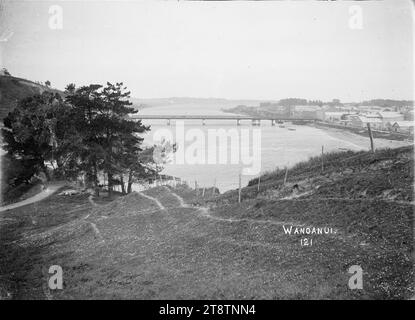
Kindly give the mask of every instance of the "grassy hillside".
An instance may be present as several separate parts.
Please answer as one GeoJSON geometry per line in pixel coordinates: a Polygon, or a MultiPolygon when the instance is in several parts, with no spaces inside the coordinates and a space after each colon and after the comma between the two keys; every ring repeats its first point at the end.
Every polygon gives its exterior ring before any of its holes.
{"type": "MultiPolygon", "coordinates": [[[[253,179],[249,182],[247,187],[243,189],[242,194],[243,199],[261,198],[278,199],[285,197],[314,196],[329,192],[333,196],[356,198],[375,198],[387,200],[400,200],[413,201],[413,146],[379,150],[374,154],[364,151],[348,151],[336,152],[311,158],[307,161],[299,163],[292,167],[288,168],[286,183],[284,186],[284,180],[286,173],[285,167],[263,174],[260,178],[260,191],[258,194],[258,178],[253,179]],[[299,187],[293,192],[294,184],[299,187]]],[[[232,190],[213,200],[220,203],[236,201],[238,194],[237,190],[232,190]]]]}
{"type": "Polygon", "coordinates": [[[25,79],[8,76],[0,76],[0,120],[7,116],[8,112],[14,108],[19,100],[32,95],[41,93],[46,90],[54,91],[58,91],[25,79]]]}
{"type": "Polygon", "coordinates": [[[413,147],[379,151],[375,155],[365,152],[346,152],[327,155],[322,172],[320,158],[313,158],[290,169],[284,186],[285,171],[271,172],[261,177],[261,185],[258,193],[257,180],[252,180],[242,193],[243,201],[238,204],[236,191],[203,199],[187,186],[153,188],[142,193],[133,193],[110,202],[99,199],[88,199],[88,195],[66,196],[55,195],[38,203],[5,212],[0,216],[0,255],[5,258],[0,260],[0,297],[10,298],[66,299],[70,298],[187,299],[248,299],[406,299],[414,295],[413,273],[413,147]],[[47,288],[48,266],[56,264],[62,266],[64,274],[64,290],[52,291],[47,288]],[[350,290],[348,268],[358,264],[363,270],[363,290],[350,290]],[[285,229],[291,226],[300,228],[326,228],[333,231],[328,233],[304,235],[286,233],[285,229]],[[302,245],[305,238],[313,241],[311,246],[302,245]]]}

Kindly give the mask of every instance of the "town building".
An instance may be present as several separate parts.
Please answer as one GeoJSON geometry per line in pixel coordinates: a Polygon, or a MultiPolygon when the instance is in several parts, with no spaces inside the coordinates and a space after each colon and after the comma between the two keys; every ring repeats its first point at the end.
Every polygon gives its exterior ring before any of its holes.
{"type": "Polygon", "coordinates": [[[396,112],[377,112],[378,116],[381,118],[384,123],[388,122],[397,121],[403,121],[404,119],[404,115],[400,113],[396,112]]]}
{"type": "Polygon", "coordinates": [[[324,121],[336,122],[340,122],[342,119],[342,117],[347,113],[345,112],[326,112],[328,111],[324,112],[324,121]]]}
{"type": "Polygon", "coordinates": [[[348,123],[349,121],[350,126],[358,128],[366,128],[368,123],[370,123],[371,128],[377,130],[382,130],[383,128],[383,123],[381,119],[377,117],[367,117],[363,115],[350,115],[347,117],[348,123]]]}
{"type": "Polygon", "coordinates": [[[414,132],[414,122],[412,121],[397,121],[391,126],[392,130],[390,131],[399,132],[397,133],[413,134],[414,132]]]}

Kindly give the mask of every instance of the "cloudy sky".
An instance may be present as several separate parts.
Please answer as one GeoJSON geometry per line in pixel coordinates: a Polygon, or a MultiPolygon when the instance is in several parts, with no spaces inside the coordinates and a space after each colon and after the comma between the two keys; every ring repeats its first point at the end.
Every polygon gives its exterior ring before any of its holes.
{"type": "Polygon", "coordinates": [[[10,31],[14,33],[1,43],[1,63],[14,75],[37,81],[51,80],[52,86],[63,89],[67,83],[73,82],[78,85],[121,81],[125,83],[135,97],[147,98],[180,96],[252,99],[277,99],[291,97],[328,100],[339,97],[343,102],[377,98],[412,99],[413,85],[413,9],[411,1],[347,1],[325,2],[304,1],[240,2],[220,2],[84,1],[59,1],[16,1],[6,4],[7,17],[0,17],[3,35],[10,31]],[[62,30],[54,15],[57,11],[49,11],[51,6],[58,4],[62,9],[62,30]],[[361,8],[362,24],[358,18],[359,9],[350,7],[357,5],[361,8]]]}

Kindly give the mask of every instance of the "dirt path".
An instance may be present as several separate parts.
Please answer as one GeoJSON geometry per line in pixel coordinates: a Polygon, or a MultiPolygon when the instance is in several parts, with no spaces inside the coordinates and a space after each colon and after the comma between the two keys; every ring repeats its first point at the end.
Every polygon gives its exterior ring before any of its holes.
{"type": "Polygon", "coordinates": [[[169,189],[170,188],[165,187],[165,189],[169,191],[179,202],[181,207],[189,207],[189,205],[185,203],[184,199],[178,195],[174,192],[169,189]]]}
{"type": "MultiPolygon", "coordinates": [[[[280,226],[289,224],[295,226],[300,227],[304,225],[293,222],[287,222],[271,220],[265,220],[255,219],[243,218],[239,219],[233,218],[224,218],[219,216],[211,215],[208,207],[192,207],[195,209],[195,213],[199,214],[200,217],[226,222],[233,223],[238,223],[238,222],[242,223],[265,224],[276,225],[280,226]]],[[[180,203],[180,206],[184,208],[189,208],[190,206],[186,204],[184,199],[172,191],[170,189],[166,188],[173,196],[177,198],[180,203]]]]}
{"type": "Polygon", "coordinates": [[[62,187],[64,185],[61,183],[57,183],[55,184],[51,184],[45,189],[39,193],[35,195],[34,196],[19,202],[11,204],[6,206],[0,207],[0,212],[2,212],[8,210],[13,209],[30,204],[36,202],[40,201],[48,197],[58,190],[58,189],[62,187]]]}
{"type": "Polygon", "coordinates": [[[139,192],[140,195],[150,200],[151,200],[156,203],[158,207],[162,210],[165,210],[166,209],[161,202],[157,199],[153,197],[147,195],[141,192],[139,192]]]}
{"type": "Polygon", "coordinates": [[[93,206],[96,207],[99,205],[93,200],[93,195],[90,195],[88,198],[89,203],[93,206]]]}

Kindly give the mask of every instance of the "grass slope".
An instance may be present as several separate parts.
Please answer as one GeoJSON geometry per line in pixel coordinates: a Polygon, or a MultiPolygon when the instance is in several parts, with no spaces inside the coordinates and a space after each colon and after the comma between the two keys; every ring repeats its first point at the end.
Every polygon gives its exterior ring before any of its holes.
{"type": "Polygon", "coordinates": [[[326,155],[324,171],[320,169],[320,158],[315,158],[289,169],[288,182],[283,186],[285,172],[271,172],[261,177],[261,187],[258,193],[255,179],[243,191],[243,203],[237,203],[237,193],[231,192],[203,199],[187,187],[159,187],[140,193],[135,193],[107,202],[96,199],[96,206],[84,195],[68,197],[55,195],[36,204],[5,212],[0,218],[0,255],[5,258],[0,261],[0,296],[4,298],[68,299],[72,298],[183,299],[290,299],[405,299],[413,296],[413,147],[393,150],[383,150],[374,155],[364,152],[355,153],[351,152],[326,155]],[[64,274],[64,290],[52,291],[47,288],[48,267],[55,264],[62,266],[64,274]],[[331,228],[335,231],[329,234],[303,235],[285,234],[284,227],[293,226],[331,228]],[[359,264],[363,270],[363,290],[350,290],[347,284],[350,276],[348,267],[359,264]],[[302,246],[300,241],[306,237],[313,240],[312,246],[302,246]]]}
{"type": "Polygon", "coordinates": [[[33,95],[42,93],[44,91],[50,91],[59,92],[58,90],[52,89],[45,86],[25,79],[8,76],[0,76],[0,119],[2,119],[16,106],[18,101],[22,99],[33,95]]]}

